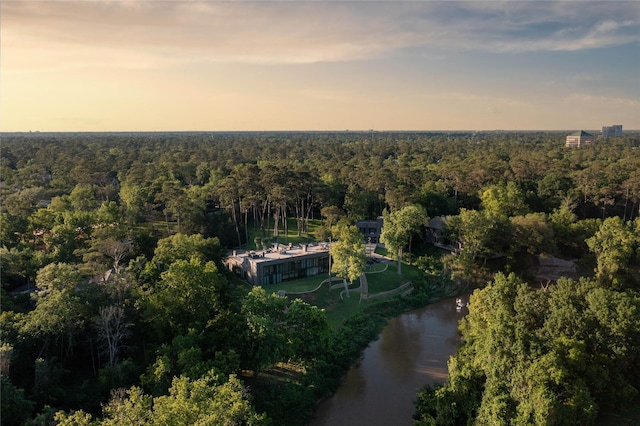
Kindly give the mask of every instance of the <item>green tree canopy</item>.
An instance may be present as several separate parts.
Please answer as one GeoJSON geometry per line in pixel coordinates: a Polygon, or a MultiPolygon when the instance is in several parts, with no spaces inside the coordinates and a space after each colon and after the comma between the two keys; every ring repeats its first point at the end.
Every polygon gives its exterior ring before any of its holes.
{"type": "Polygon", "coordinates": [[[124,394],[116,394],[104,408],[105,418],[97,424],[105,426],[119,426],[123,424],[135,424],[148,426],[185,425],[257,425],[266,424],[266,416],[257,414],[252,406],[249,392],[235,376],[231,376],[221,384],[215,372],[212,371],[200,378],[191,380],[183,376],[174,379],[168,395],[159,396],[154,398],[144,394],[140,388],[132,387],[124,394]]]}
{"type": "Polygon", "coordinates": [[[288,330],[288,340],[290,343],[289,353],[292,358],[304,360],[308,360],[321,355],[325,353],[329,346],[331,331],[324,311],[316,306],[311,305],[299,299],[295,299],[289,306],[287,311],[286,318],[288,330]]]}
{"type": "Polygon", "coordinates": [[[194,257],[190,261],[182,260],[177,260],[170,265],[168,270],[161,274],[161,279],[154,287],[149,289],[144,305],[145,316],[148,322],[160,333],[169,332],[173,335],[186,333],[189,329],[204,330],[207,324],[219,311],[222,307],[221,300],[225,299],[227,288],[226,278],[219,274],[217,267],[213,262],[203,262],[194,257]]]}
{"type": "Polygon", "coordinates": [[[527,214],[529,210],[526,204],[524,195],[515,182],[510,181],[505,185],[492,185],[486,189],[481,194],[481,206],[488,214],[508,217],[527,214]]]}
{"type": "Polygon", "coordinates": [[[639,288],[640,280],[632,275],[631,271],[626,267],[630,262],[636,249],[640,243],[637,232],[631,222],[625,224],[620,217],[615,216],[604,220],[595,235],[585,241],[590,249],[597,257],[596,276],[601,283],[610,283],[615,289],[623,289],[629,287],[639,288]]]}
{"type": "Polygon", "coordinates": [[[155,249],[153,258],[145,267],[144,273],[148,281],[152,281],[157,278],[159,273],[168,269],[171,264],[178,260],[189,260],[195,257],[202,262],[214,261],[219,268],[223,267],[222,260],[225,255],[225,253],[217,237],[205,238],[200,234],[185,235],[179,233],[159,240],[155,249]]]}
{"type": "Polygon", "coordinates": [[[524,216],[514,216],[510,218],[511,226],[513,233],[511,247],[512,251],[521,250],[533,254],[553,254],[556,250],[552,225],[547,222],[546,217],[544,213],[530,213],[524,216]]]}
{"type": "Polygon", "coordinates": [[[499,272],[487,287],[472,294],[468,314],[461,324],[462,344],[457,353],[449,362],[449,378],[443,387],[426,390],[420,394],[417,418],[425,424],[464,424],[472,421],[481,424],[592,424],[600,409],[613,410],[636,397],[640,388],[640,376],[635,367],[640,357],[640,300],[637,295],[604,288],[589,280],[575,281],[563,279],[547,290],[533,290],[514,275],[505,276],[499,272]]]}
{"type": "Polygon", "coordinates": [[[242,302],[242,313],[246,319],[246,332],[244,338],[243,352],[246,364],[254,373],[256,377],[262,369],[279,360],[285,350],[285,313],[287,299],[274,293],[268,294],[263,287],[254,287],[242,302]]]}
{"type": "Polygon", "coordinates": [[[508,217],[488,214],[484,211],[461,209],[459,215],[446,217],[446,229],[449,236],[452,240],[460,242],[463,254],[473,259],[480,258],[486,258],[503,251],[510,241],[511,229],[508,217]]]}
{"type": "Polygon", "coordinates": [[[56,263],[45,266],[38,272],[36,280],[37,291],[32,295],[35,302],[35,308],[27,314],[22,331],[28,335],[40,338],[43,345],[40,351],[41,356],[49,353],[65,357],[71,355],[76,343],[76,339],[92,316],[91,306],[87,302],[91,292],[86,287],[85,281],[75,266],[61,263],[56,263]]]}
{"type": "Polygon", "coordinates": [[[389,251],[397,253],[398,261],[398,274],[401,274],[401,265],[404,247],[408,246],[410,253],[413,234],[418,233],[429,221],[425,210],[421,206],[415,205],[410,205],[391,213],[384,211],[384,222],[381,237],[382,242],[384,242],[389,251]]]}
{"type": "Polygon", "coordinates": [[[331,272],[348,279],[351,282],[355,281],[363,273],[366,262],[365,251],[365,244],[362,235],[356,226],[346,224],[345,222],[341,222],[335,227],[334,236],[337,239],[331,243],[330,252],[333,262],[331,268],[331,272]]]}

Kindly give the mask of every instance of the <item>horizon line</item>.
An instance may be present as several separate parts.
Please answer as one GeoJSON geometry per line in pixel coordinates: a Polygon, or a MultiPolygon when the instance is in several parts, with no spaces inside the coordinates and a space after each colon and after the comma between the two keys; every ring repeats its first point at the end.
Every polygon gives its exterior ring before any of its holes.
{"type": "MultiPolygon", "coordinates": [[[[567,128],[565,129],[447,129],[423,129],[419,130],[387,129],[362,129],[322,130],[315,129],[299,130],[290,130],[286,129],[270,130],[165,130],[28,130],[0,131],[0,134],[43,134],[66,133],[454,133],[458,132],[469,133],[480,133],[501,132],[505,133],[522,132],[574,132],[578,130],[597,132],[601,132],[601,129],[585,129],[567,128]]],[[[632,133],[640,132],[640,129],[624,129],[623,133],[627,132],[632,133]]]]}

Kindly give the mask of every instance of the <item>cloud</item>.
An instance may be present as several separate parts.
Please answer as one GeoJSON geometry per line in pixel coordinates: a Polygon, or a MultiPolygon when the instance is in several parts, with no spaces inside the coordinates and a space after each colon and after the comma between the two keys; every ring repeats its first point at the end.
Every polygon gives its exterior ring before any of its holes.
{"type": "Polygon", "coordinates": [[[143,1],[5,1],[1,2],[2,37],[5,65],[12,69],[46,69],[52,67],[114,66],[135,68],[158,67],[191,61],[221,63],[297,64],[364,60],[399,55],[405,50],[453,51],[468,50],[511,53],[546,50],[565,51],[595,48],[637,42],[640,25],[640,11],[636,2],[458,2],[279,2],[143,1]]]}
{"type": "Polygon", "coordinates": [[[465,104],[482,105],[487,106],[492,105],[494,108],[498,106],[503,108],[524,107],[528,106],[531,104],[521,98],[498,96],[495,94],[486,94],[469,91],[459,92],[461,91],[450,91],[452,92],[431,93],[424,96],[424,98],[440,102],[449,101],[455,102],[460,104],[467,103],[465,104]]]}
{"type": "Polygon", "coordinates": [[[600,72],[591,72],[581,71],[583,72],[570,73],[564,74],[561,79],[557,80],[550,80],[542,82],[546,86],[554,88],[559,88],[576,85],[577,84],[599,82],[605,81],[608,77],[604,73],[600,72]]]}
{"type": "Polygon", "coordinates": [[[623,107],[630,111],[638,111],[640,108],[640,99],[597,95],[586,93],[571,93],[562,100],[565,104],[575,105],[579,103],[586,104],[595,104],[611,108],[620,109],[618,108],[623,107]]]}
{"type": "Polygon", "coordinates": [[[538,51],[570,51],[619,45],[638,41],[638,32],[640,28],[640,11],[635,2],[577,2],[573,1],[553,2],[485,2],[455,3],[450,7],[437,8],[435,12],[436,20],[444,24],[439,27],[448,48],[475,50],[503,53],[514,53],[538,51]]]}

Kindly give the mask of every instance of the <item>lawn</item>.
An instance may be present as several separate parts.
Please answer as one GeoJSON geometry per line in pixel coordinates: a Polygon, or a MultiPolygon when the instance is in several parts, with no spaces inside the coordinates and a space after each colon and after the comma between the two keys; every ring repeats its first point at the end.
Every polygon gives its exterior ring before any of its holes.
{"type": "MultiPolygon", "coordinates": [[[[281,225],[279,228],[279,233],[278,242],[282,244],[286,244],[290,243],[295,244],[299,244],[310,243],[316,241],[315,234],[316,229],[324,222],[317,219],[309,220],[308,227],[308,232],[303,232],[299,237],[297,233],[296,218],[288,218],[287,221],[288,227],[288,231],[286,234],[281,225]]],[[[250,224],[248,228],[248,250],[256,249],[255,243],[254,241],[256,237],[261,239],[264,238],[268,239],[272,242],[276,241],[273,235],[273,221],[269,222],[270,228],[265,230],[264,236],[260,229],[250,224]]]]}
{"type": "MultiPolygon", "coordinates": [[[[328,274],[323,274],[312,277],[297,280],[289,281],[284,282],[267,286],[265,289],[269,290],[273,289],[273,291],[284,290],[288,293],[294,293],[310,291],[318,287],[320,283],[328,278],[328,274]]],[[[328,284],[324,285],[328,287],[328,284]]]]}
{"type": "MultiPolygon", "coordinates": [[[[300,295],[292,294],[287,295],[292,299],[299,298],[326,311],[329,324],[336,330],[346,319],[368,307],[397,296],[391,296],[360,301],[360,293],[350,291],[350,297],[346,297],[343,288],[330,289],[329,282],[318,288],[322,282],[328,278],[327,273],[319,276],[276,284],[266,287],[266,291],[274,291],[283,290],[290,293],[309,291],[319,288],[316,292],[300,295]]],[[[395,263],[390,263],[388,268],[384,270],[385,264],[374,264],[366,271],[382,271],[377,273],[367,273],[370,294],[392,290],[409,281],[415,280],[421,273],[417,268],[407,265],[402,266],[402,275],[397,275],[397,268],[395,263]]],[[[353,289],[360,287],[360,283],[357,279],[348,288],[353,289]]]]}

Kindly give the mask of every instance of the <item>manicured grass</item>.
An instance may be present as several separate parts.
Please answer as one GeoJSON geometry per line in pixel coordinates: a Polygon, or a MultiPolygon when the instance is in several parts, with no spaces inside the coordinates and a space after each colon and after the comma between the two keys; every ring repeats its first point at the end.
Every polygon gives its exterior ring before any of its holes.
{"type": "Polygon", "coordinates": [[[351,293],[349,298],[345,298],[344,300],[340,300],[340,304],[338,304],[331,310],[327,312],[327,321],[333,330],[337,330],[346,320],[354,315],[363,311],[365,306],[372,305],[371,301],[367,300],[360,302],[360,293],[351,293]]]}
{"type": "MultiPolygon", "coordinates": [[[[331,290],[329,283],[325,283],[315,292],[301,295],[291,294],[287,295],[292,299],[299,298],[326,311],[328,323],[334,330],[340,327],[345,320],[354,315],[361,312],[366,308],[383,302],[398,295],[360,301],[360,292],[350,292],[347,298],[342,287],[331,290]]],[[[385,271],[385,264],[375,264],[370,267],[369,271],[383,271],[383,272],[367,274],[370,294],[392,290],[406,282],[414,280],[419,276],[420,272],[417,268],[402,264],[402,275],[397,275],[397,264],[390,263],[385,271]]],[[[275,292],[282,290],[291,293],[310,291],[317,288],[321,282],[328,278],[327,273],[318,276],[271,285],[265,288],[269,291],[275,292]]],[[[348,288],[355,289],[361,285],[357,279],[348,288]]]]}
{"type": "Polygon", "coordinates": [[[393,267],[393,265],[389,263],[374,263],[374,264],[366,266],[364,272],[369,274],[382,272],[392,267],[393,267]]]}
{"type": "MultiPolygon", "coordinates": [[[[423,276],[423,272],[415,266],[409,265],[403,263],[401,267],[402,276],[405,277],[405,281],[413,281],[423,276]]],[[[397,275],[397,261],[394,265],[395,267],[394,271],[397,275]]]]}
{"type": "Polygon", "coordinates": [[[394,289],[401,285],[408,280],[403,275],[398,275],[396,270],[393,267],[383,272],[374,274],[367,274],[368,289],[369,293],[375,293],[387,291],[394,289]]]}
{"type": "Polygon", "coordinates": [[[388,255],[386,248],[381,246],[376,246],[374,253],[387,257],[392,257],[388,255]]]}
{"type": "Polygon", "coordinates": [[[279,290],[284,290],[288,293],[293,293],[309,291],[314,289],[318,287],[320,283],[328,278],[328,274],[323,274],[312,277],[296,280],[275,284],[270,285],[264,288],[267,290],[271,290],[275,292],[279,290]]]}
{"type": "MultiPolygon", "coordinates": [[[[278,242],[281,244],[299,244],[310,243],[316,241],[315,234],[316,229],[322,224],[322,221],[317,219],[309,220],[308,228],[308,232],[303,232],[299,237],[297,231],[296,218],[287,218],[288,227],[288,231],[286,234],[281,225],[279,228],[279,233],[278,242]]],[[[251,250],[256,250],[255,242],[254,241],[255,237],[269,239],[272,243],[276,241],[275,237],[273,235],[273,220],[271,220],[269,224],[271,228],[265,229],[264,236],[260,229],[250,224],[248,228],[248,240],[247,247],[242,247],[251,250]]]]}
{"type": "Polygon", "coordinates": [[[388,267],[384,272],[378,273],[371,273],[367,274],[367,279],[369,286],[369,293],[374,293],[386,291],[396,288],[406,282],[410,281],[414,281],[420,277],[421,273],[417,268],[404,264],[402,266],[401,271],[401,275],[397,275],[397,262],[388,263],[388,267]]]}

